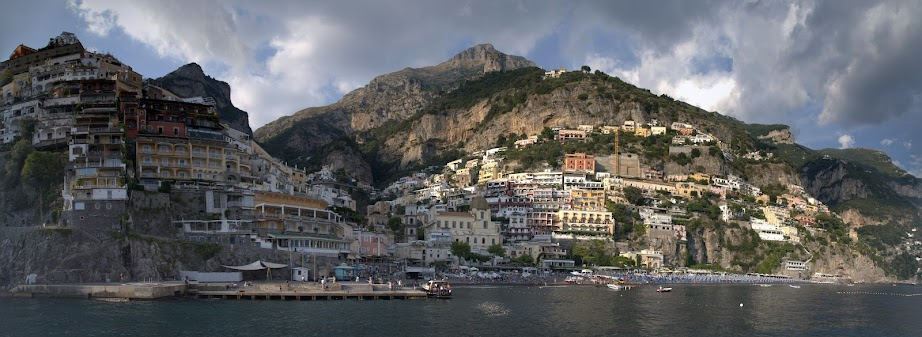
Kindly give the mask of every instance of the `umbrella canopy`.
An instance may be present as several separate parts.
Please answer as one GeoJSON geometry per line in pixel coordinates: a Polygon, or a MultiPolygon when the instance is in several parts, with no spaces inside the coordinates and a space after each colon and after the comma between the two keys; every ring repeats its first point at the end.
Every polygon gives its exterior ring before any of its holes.
{"type": "Polygon", "coordinates": [[[268,269],[276,269],[288,267],[288,265],[282,264],[273,263],[261,261],[257,261],[255,262],[241,266],[234,266],[222,265],[223,267],[236,270],[244,271],[248,271],[268,269]]]}

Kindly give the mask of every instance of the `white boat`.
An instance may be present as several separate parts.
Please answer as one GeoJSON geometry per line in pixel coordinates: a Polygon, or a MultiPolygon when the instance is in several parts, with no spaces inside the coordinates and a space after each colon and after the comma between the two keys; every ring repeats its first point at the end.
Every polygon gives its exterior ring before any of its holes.
{"type": "Polygon", "coordinates": [[[656,291],[657,292],[671,292],[672,290],[672,288],[670,287],[664,287],[660,286],[656,291]]]}
{"type": "Polygon", "coordinates": [[[451,287],[447,280],[430,280],[421,286],[426,292],[427,296],[439,298],[450,298],[452,294],[451,287]]]}
{"type": "Polygon", "coordinates": [[[620,290],[624,289],[624,287],[618,284],[607,284],[607,287],[610,289],[616,290],[620,290]]]}
{"type": "Polygon", "coordinates": [[[801,286],[797,285],[789,285],[789,287],[797,289],[801,288],[801,286]]]}

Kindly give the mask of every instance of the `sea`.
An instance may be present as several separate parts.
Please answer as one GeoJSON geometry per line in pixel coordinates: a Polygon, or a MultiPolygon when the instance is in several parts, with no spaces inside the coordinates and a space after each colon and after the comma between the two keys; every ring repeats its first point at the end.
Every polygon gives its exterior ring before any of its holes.
{"type": "Polygon", "coordinates": [[[922,286],[896,285],[868,285],[846,286],[805,284],[798,288],[777,284],[771,286],[743,285],[675,285],[670,293],[656,293],[656,286],[644,284],[625,291],[593,286],[455,286],[453,299],[401,300],[343,300],[321,301],[238,300],[180,298],[167,300],[115,303],[82,299],[0,299],[0,336],[671,336],[922,336],[922,286]]]}

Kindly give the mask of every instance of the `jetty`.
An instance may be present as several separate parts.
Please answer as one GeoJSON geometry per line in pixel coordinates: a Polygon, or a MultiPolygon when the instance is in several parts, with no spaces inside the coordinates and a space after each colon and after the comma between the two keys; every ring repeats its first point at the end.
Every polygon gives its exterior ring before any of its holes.
{"type": "Polygon", "coordinates": [[[249,300],[344,300],[350,299],[359,300],[393,300],[424,299],[428,297],[423,290],[408,288],[392,288],[382,284],[352,283],[343,282],[336,284],[328,284],[324,286],[314,283],[278,283],[256,284],[235,288],[229,288],[225,286],[211,284],[190,286],[192,295],[201,298],[211,298],[249,300]]]}
{"type": "Polygon", "coordinates": [[[423,290],[404,287],[391,287],[385,284],[373,284],[354,282],[345,282],[321,285],[316,283],[279,282],[261,283],[247,283],[243,285],[232,283],[207,283],[170,281],[159,283],[108,283],[86,284],[41,284],[19,285],[9,291],[8,296],[12,297],[33,298],[81,298],[108,301],[153,300],[178,297],[192,297],[206,299],[271,300],[393,300],[424,299],[428,297],[423,290]]]}

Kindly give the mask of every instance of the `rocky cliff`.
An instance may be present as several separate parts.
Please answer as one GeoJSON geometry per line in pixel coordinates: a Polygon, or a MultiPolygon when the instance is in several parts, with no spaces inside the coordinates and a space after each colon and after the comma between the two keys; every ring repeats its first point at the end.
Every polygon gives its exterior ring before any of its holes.
{"type": "Polygon", "coordinates": [[[202,69],[197,63],[190,63],[160,78],[154,80],[158,85],[182,97],[211,97],[215,100],[220,119],[234,129],[250,134],[253,134],[248,121],[248,113],[235,107],[231,101],[231,88],[226,82],[220,81],[204,74],[202,69]]]}
{"type": "MultiPolygon", "coordinates": [[[[343,161],[352,163],[367,162],[363,157],[341,159],[342,152],[331,152],[326,148],[339,145],[347,155],[360,153],[357,147],[355,133],[377,128],[388,122],[404,120],[418,113],[437,97],[453,90],[466,81],[477,79],[486,73],[506,71],[528,67],[534,67],[534,63],[518,56],[510,56],[497,51],[492,45],[484,44],[467,49],[445,62],[435,66],[420,68],[409,68],[377,77],[365,86],[347,94],[339,101],[328,106],[305,109],[270,123],[258,129],[253,135],[270,153],[289,162],[311,167],[332,161],[343,161]]],[[[371,183],[372,172],[369,164],[346,166],[352,177],[371,183]]]]}

